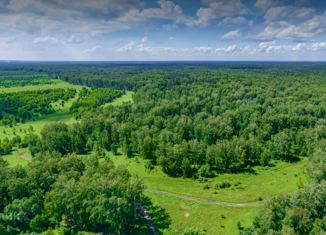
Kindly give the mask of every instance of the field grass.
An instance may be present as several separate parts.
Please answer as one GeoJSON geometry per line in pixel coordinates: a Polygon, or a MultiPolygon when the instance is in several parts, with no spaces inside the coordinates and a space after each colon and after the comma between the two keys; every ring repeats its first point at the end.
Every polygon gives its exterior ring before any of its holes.
{"type": "MultiPolygon", "coordinates": [[[[216,205],[212,205],[199,202],[190,201],[158,194],[151,194],[149,191],[144,193],[149,197],[156,208],[163,208],[162,210],[170,217],[164,221],[169,224],[172,230],[181,230],[187,228],[194,227],[208,231],[211,235],[220,234],[238,234],[238,230],[236,225],[237,221],[240,221],[242,226],[250,226],[257,212],[258,207],[232,207],[216,205]],[[224,214],[225,219],[221,218],[224,214]]],[[[161,233],[165,235],[170,234],[163,228],[167,226],[158,226],[161,233]]],[[[153,216],[153,218],[156,223],[162,223],[162,221],[153,216]]],[[[149,210],[149,214],[153,214],[153,210],[149,210]]]]}
{"type": "MultiPolygon", "coordinates": [[[[145,161],[139,158],[134,158],[130,159],[124,156],[119,149],[119,155],[114,157],[111,153],[107,153],[115,165],[125,165],[131,173],[137,172],[148,189],[152,189],[200,198],[225,202],[238,203],[245,203],[259,201],[258,196],[264,199],[278,195],[282,193],[290,193],[298,190],[297,183],[300,177],[305,184],[306,182],[305,165],[308,161],[307,157],[302,159],[295,163],[291,163],[279,161],[275,161],[275,166],[271,167],[253,167],[251,173],[241,173],[235,174],[229,173],[221,174],[216,177],[208,178],[206,183],[200,183],[191,179],[187,179],[170,177],[165,174],[157,167],[150,172],[146,171],[144,166],[145,161]],[[216,195],[212,186],[217,182],[224,180],[228,180],[233,184],[236,182],[242,182],[239,186],[243,186],[243,189],[238,189],[234,187],[218,190],[216,195]],[[204,190],[203,185],[209,183],[210,189],[204,190]]],[[[162,234],[168,234],[164,223],[168,223],[172,229],[177,230],[185,228],[194,227],[208,231],[211,235],[216,234],[238,234],[238,230],[236,225],[237,221],[241,222],[242,226],[250,226],[259,208],[259,204],[242,207],[216,205],[204,202],[182,199],[160,193],[154,193],[149,191],[145,191],[145,195],[149,197],[154,205],[155,210],[148,210],[151,215],[157,210],[163,210],[169,218],[164,222],[159,218],[154,217],[154,221],[159,224],[163,223],[163,226],[158,226],[162,234]],[[222,220],[222,214],[227,218],[222,220]]]]}
{"type": "Polygon", "coordinates": [[[122,105],[125,101],[125,103],[129,103],[129,102],[133,103],[132,95],[135,93],[131,91],[126,91],[126,94],[117,99],[111,103],[108,103],[103,106],[105,107],[110,105],[117,106],[122,105]]]}
{"type": "Polygon", "coordinates": [[[19,165],[26,166],[30,160],[31,156],[27,149],[18,149],[18,151],[16,147],[14,147],[11,153],[7,155],[3,156],[3,159],[9,162],[10,166],[13,167],[19,165]]]}
{"type": "Polygon", "coordinates": [[[116,165],[126,165],[131,172],[138,172],[138,173],[148,188],[173,193],[200,198],[225,202],[236,203],[246,203],[258,201],[258,197],[265,198],[285,193],[290,193],[298,190],[297,183],[300,177],[306,183],[306,176],[304,172],[304,164],[308,162],[308,158],[302,158],[299,162],[293,163],[289,163],[280,161],[276,161],[274,167],[263,167],[257,166],[252,168],[252,172],[236,173],[228,173],[220,174],[216,177],[206,178],[207,182],[200,182],[190,179],[185,179],[178,177],[170,177],[162,172],[158,166],[150,172],[146,171],[144,166],[145,162],[141,159],[138,159],[138,164],[135,159],[129,159],[121,155],[117,156],[112,156],[111,158],[116,165]],[[241,183],[236,187],[232,186],[226,189],[219,189],[215,195],[214,185],[218,182],[227,180],[233,185],[237,183],[241,183]],[[202,188],[206,183],[211,188],[205,190],[202,188]]]}

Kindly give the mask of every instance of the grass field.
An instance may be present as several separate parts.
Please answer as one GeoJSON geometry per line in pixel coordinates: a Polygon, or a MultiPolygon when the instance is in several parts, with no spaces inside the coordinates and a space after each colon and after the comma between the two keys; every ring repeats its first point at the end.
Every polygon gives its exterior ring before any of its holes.
{"type": "Polygon", "coordinates": [[[126,165],[131,172],[137,172],[149,188],[183,195],[212,200],[234,203],[245,203],[259,201],[258,197],[265,198],[283,193],[288,193],[298,190],[297,183],[301,177],[304,183],[306,180],[305,173],[303,172],[304,164],[308,162],[308,158],[302,158],[301,161],[294,163],[288,163],[280,161],[275,162],[275,167],[262,167],[258,166],[252,168],[252,172],[248,173],[225,173],[212,178],[206,178],[207,182],[200,183],[200,182],[190,179],[185,179],[178,177],[170,177],[165,174],[157,167],[149,173],[145,169],[144,165],[145,163],[142,159],[138,159],[138,163],[133,159],[128,159],[122,155],[110,157],[116,165],[126,165]],[[230,188],[218,190],[216,195],[215,192],[214,185],[218,182],[224,181],[227,180],[233,185],[240,182],[240,183],[237,187],[231,186],[230,188]],[[206,183],[211,188],[205,190],[202,188],[206,183]]]}
{"type": "MultiPolygon", "coordinates": [[[[154,189],[166,192],[223,202],[244,203],[259,201],[258,196],[264,199],[284,193],[290,193],[298,190],[297,183],[300,177],[305,184],[307,175],[303,172],[308,159],[303,157],[299,162],[291,163],[276,161],[274,167],[253,167],[252,173],[240,173],[236,174],[226,173],[213,178],[207,178],[207,183],[200,183],[191,179],[176,178],[167,176],[157,167],[150,172],[146,171],[144,166],[145,161],[139,158],[136,163],[135,158],[131,159],[124,156],[120,153],[122,155],[114,156],[110,153],[108,153],[113,162],[117,165],[125,165],[132,173],[137,172],[144,182],[148,189],[154,189]],[[240,181],[244,189],[237,189],[235,186],[227,189],[219,189],[216,195],[212,186],[217,182],[224,180],[228,180],[233,184],[240,181]],[[210,189],[204,190],[203,185],[209,183],[210,189]]],[[[150,198],[157,210],[163,210],[169,218],[166,223],[170,224],[172,229],[180,229],[190,227],[195,227],[206,230],[211,234],[239,234],[236,224],[239,220],[243,226],[250,226],[259,208],[259,204],[242,207],[216,205],[204,202],[183,199],[163,194],[153,193],[145,190],[145,194],[150,198]],[[222,219],[222,215],[225,215],[226,219],[222,219]]],[[[166,226],[158,226],[163,234],[169,234],[164,231],[166,226]]],[[[156,223],[162,223],[162,219],[153,217],[156,223]]],[[[155,210],[148,212],[155,215],[155,210]]]]}
{"type": "Polygon", "coordinates": [[[133,101],[132,96],[134,92],[130,91],[126,91],[126,94],[121,97],[116,99],[114,102],[105,104],[104,107],[111,105],[116,106],[122,105],[125,102],[129,103],[130,102],[132,103],[133,101]]]}

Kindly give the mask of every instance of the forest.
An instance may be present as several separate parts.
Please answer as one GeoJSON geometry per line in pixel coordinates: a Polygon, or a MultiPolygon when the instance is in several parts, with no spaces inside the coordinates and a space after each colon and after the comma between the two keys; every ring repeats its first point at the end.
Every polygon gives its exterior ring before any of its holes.
{"type": "MultiPolygon", "coordinates": [[[[50,90],[0,94],[1,108],[10,117],[2,117],[2,125],[9,125],[3,121],[12,119],[18,122],[30,118],[34,115],[23,116],[29,112],[51,112],[51,102],[60,99],[64,101],[78,95],[70,108],[70,113],[79,121],[73,124],[53,123],[45,125],[38,136],[31,131],[22,138],[4,139],[0,142],[0,152],[5,156],[15,145],[26,146],[33,158],[27,167],[9,167],[5,160],[0,160],[1,196],[0,213],[16,213],[26,207],[32,208],[20,223],[4,222],[3,227],[7,234],[19,234],[28,231],[40,232],[60,227],[61,234],[71,234],[81,231],[99,231],[106,225],[114,232],[123,233],[136,226],[134,196],[141,198],[145,188],[138,176],[131,177],[127,169],[121,166],[114,166],[109,156],[119,156],[118,149],[129,159],[144,159],[146,170],[158,167],[169,177],[188,179],[210,178],[225,174],[235,174],[252,171],[253,167],[260,166],[272,169],[274,160],[295,164],[301,157],[310,159],[304,170],[309,184],[298,184],[298,191],[269,198],[263,201],[250,227],[237,223],[239,234],[320,234],[326,233],[326,138],[326,69],[326,63],[166,63],[129,64],[87,63],[64,64],[60,62],[45,64],[34,63],[3,65],[0,71],[10,71],[43,73],[71,84],[87,86],[76,94],[76,90],[50,90]],[[119,106],[104,105],[123,95],[127,91],[134,91],[133,102],[126,102],[119,106]],[[40,103],[34,107],[29,103],[38,99],[40,103]],[[90,152],[94,154],[86,157],[77,156],[90,152]]],[[[196,230],[179,234],[208,234],[196,230]]],[[[215,188],[229,187],[220,185],[215,188]]]]}
{"type": "Polygon", "coordinates": [[[25,120],[29,119],[38,115],[44,115],[53,113],[55,111],[52,103],[61,100],[61,105],[64,105],[65,102],[75,97],[76,93],[76,89],[46,89],[48,90],[24,91],[9,93],[0,93],[0,125],[8,125],[12,126],[16,124],[14,123],[21,122],[21,124],[25,120]]]}

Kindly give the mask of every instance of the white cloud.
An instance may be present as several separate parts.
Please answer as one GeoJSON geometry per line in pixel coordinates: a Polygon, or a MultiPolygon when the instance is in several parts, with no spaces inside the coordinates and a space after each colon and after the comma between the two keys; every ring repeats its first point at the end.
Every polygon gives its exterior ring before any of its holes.
{"type": "Polygon", "coordinates": [[[198,18],[197,20],[190,20],[187,22],[186,23],[187,26],[199,25],[203,25],[201,26],[206,27],[208,25],[208,21],[216,18],[216,16],[217,15],[213,14],[213,10],[210,8],[200,8],[197,12],[196,14],[198,18]]]}
{"type": "Polygon", "coordinates": [[[84,40],[80,37],[76,35],[71,35],[67,41],[65,41],[65,43],[69,43],[74,44],[82,43],[83,41],[84,40]]]}
{"type": "Polygon", "coordinates": [[[94,1],[84,0],[72,0],[68,1],[64,0],[54,0],[50,1],[46,0],[9,0],[8,8],[15,11],[26,12],[31,12],[44,13],[48,16],[73,17],[88,17],[97,18],[100,16],[105,16],[108,18],[115,18],[135,7],[139,6],[141,4],[139,0],[98,0],[94,1]]]}
{"type": "Polygon", "coordinates": [[[269,9],[266,13],[264,17],[267,21],[275,21],[283,19],[289,19],[294,18],[301,19],[310,18],[314,16],[314,12],[317,10],[313,8],[301,8],[293,6],[287,6],[279,7],[281,6],[277,7],[274,7],[269,9]]]}
{"type": "Polygon", "coordinates": [[[45,37],[39,37],[34,39],[33,41],[35,44],[42,43],[57,43],[62,42],[58,39],[53,37],[47,36],[45,37]]]}
{"type": "Polygon", "coordinates": [[[257,0],[254,5],[255,7],[259,8],[264,11],[265,11],[270,8],[276,6],[278,3],[278,1],[272,0],[257,0]]]}
{"type": "Polygon", "coordinates": [[[250,10],[244,6],[240,0],[202,0],[203,3],[207,5],[211,8],[213,12],[219,16],[230,16],[240,14],[246,14],[250,13],[250,10]]]}
{"type": "Polygon", "coordinates": [[[297,26],[294,25],[285,21],[281,21],[276,23],[272,22],[266,27],[264,31],[257,35],[249,35],[246,40],[257,41],[271,41],[281,39],[291,39],[295,41],[311,41],[312,38],[318,35],[324,34],[326,31],[326,11],[323,15],[319,15],[297,26]]]}
{"type": "Polygon", "coordinates": [[[186,17],[185,16],[182,11],[182,9],[179,5],[175,5],[172,1],[164,0],[158,0],[157,4],[159,4],[161,8],[155,8],[143,9],[141,12],[139,9],[135,8],[132,9],[118,19],[119,21],[124,22],[129,22],[138,23],[147,21],[153,19],[167,19],[172,20],[178,23],[179,22],[184,22],[186,17]]]}
{"type": "Polygon", "coordinates": [[[144,47],[142,43],[141,45],[138,45],[137,51],[140,52],[148,53],[153,52],[154,49],[151,47],[144,47]]]}
{"type": "Polygon", "coordinates": [[[253,20],[248,20],[241,16],[237,17],[233,17],[235,18],[229,17],[227,17],[223,19],[223,20],[218,23],[218,26],[232,26],[230,27],[239,26],[252,26],[254,22],[253,20]]]}
{"type": "Polygon", "coordinates": [[[170,40],[174,40],[174,38],[172,37],[169,38],[170,40]]]}
{"type": "Polygon", "coordinates": [[[148,37],[146,35],[142,40],[142,42],[147,42],[148,41],[148,37]]]}
{"type": "Polygon", "coordinates": [[[100,46],[94,46],[93,48],[87,49],[83,51],[83,53],[92,54],[101,53],[105,53],[107,51],[104,47],[100,46]]]}
{"type": "Polygon", "coordinates": [[[132,46],[135,45],[135,41],[131,41],[131,42],[127,44],[123,47],[120,48],[115,51],[119,52],[130,52],[132,50],[132,46]]]}
{"type": "Polygon", "coordinates": [[[236,31],[232,31],[226,34],[221,37],[221,41],[229,41],[234,40],[240,38],[241,38],[241,33],[239,33],[239,30],[234,30],[236,31]]]}

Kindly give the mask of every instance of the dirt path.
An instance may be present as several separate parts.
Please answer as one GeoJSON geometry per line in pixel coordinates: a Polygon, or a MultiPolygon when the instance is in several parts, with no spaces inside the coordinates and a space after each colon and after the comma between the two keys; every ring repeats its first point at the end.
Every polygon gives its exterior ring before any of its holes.
{"type": "Polygon", "coordinates": [[[260,201],[247,203],[233,203],[223,202],[212,200],[200,198],[192,197],[184,195],[177,194],[168,192],[151,189],[147,189],[145,190],[153,193],[160,194],[180,198],[182,199],[196,201],[210,204],[221,205],[237,207],[254,206],[259,204],[263,202],[260,201]]]}
{"type": "Polygon", "coordinates": [[[159,235],[158,229],[157,228],[155,224],[150,215],[146,209],[144,205],[140,204],[139,203],[141,211],[144,216],[146,219],[149,225],[151,230],[154,235],[159,235]]]}

